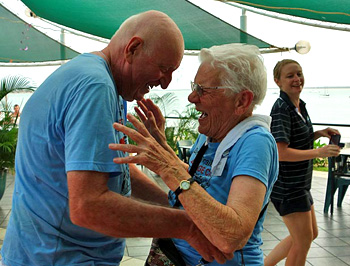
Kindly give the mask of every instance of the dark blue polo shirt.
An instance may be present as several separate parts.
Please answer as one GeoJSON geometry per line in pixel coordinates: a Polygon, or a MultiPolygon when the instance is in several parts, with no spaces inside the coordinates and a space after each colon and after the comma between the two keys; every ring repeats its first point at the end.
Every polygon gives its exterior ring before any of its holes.
{"type": "MultiPolygon", "coordinates": [[[[272,108],[271,115],[272,119],[271,128],[271,132],[277,142],[283,142],[288,143],[290,148],[305,150],[313,149],[314,134],[312,124],[305,106],[305,102],[300,99],[300,105],[301,115],[298,111],[285,92],[280,91],[280,96],[276,101],[272,108]]],[[[284,199],[295,200],[305,196],[307,191],[311,190],[311,185],[313,165],[313,159],[295,162],[279,162],[279,174],[278,179],[274,186],[271,196],[271,199],[281,201],[284,199]]]]}

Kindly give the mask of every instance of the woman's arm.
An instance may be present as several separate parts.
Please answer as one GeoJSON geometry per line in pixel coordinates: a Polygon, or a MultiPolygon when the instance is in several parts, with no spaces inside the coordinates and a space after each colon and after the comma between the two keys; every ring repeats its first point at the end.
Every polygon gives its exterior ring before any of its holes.
{"type": "Polygon", "coordinates": [[[220,203],[209,195],[199,184],[193,183],[190,189],[181,193],[179,198],[184,208],[190,217],[207,238],[223,253],[231,253],[244,247],[251,235],[259,216],[263,203],[266,191],[265,185],[257,179],[249,176],[236,176],[233,180],[226,205],[220,203]]]}
{"type": "MultiPolygon", "coordinates": [[[[233,180],[228,200],[226,205],[220,203],[212,197],[197,183],[193,183],[188,191],[182,192],[179,196],[180,201],[188,214],[196,225],[209,240],[212,243],[223,253],[228,254],[243,247],[249,238],[256,223],[262,206],[266,191],[265,185],[258,180],[249,176],[236,176],[233,180]]],[[[115,158],[113,162],[120,163],[139,163],[144,165],[161,176],[163,180],[173,192],[178,188],[181,181],[189,179],[190,175],[181,165],[178,159],[166,151],[151,137],[146,128],[132,116],[128,115],[128,119],[134,124],[138,131],[131,129],[119,124],[114,124],[115,129],[124,133],[130,137],[139,145],[136,146],[132,145],[110,144],[111,149],[137,153],[137,156],[122,158],[115,158]]]]}
{"type": "Polygon", "coordinates": [[[307,160],[316,158],[321,157],[321,158],[325,157],[329,157],[338,156],[340,152],[340,147],[336,145],[327,145],[323,147],[317,149],[301,150],[288,147],[288,143],[282,142],[277,142],[278,151],[279,155],[279,161],[288,161],[293,162],[307,160]]]}
{"type": "Polygon", "coordinates": [[[321,137],[326,137],[330,139],[332,135],[340,135],[339,131],[335,129],[328,127],[328,128],[321,130],[315,131],[314,134],[314,140],[316,140],[321,137]]]}

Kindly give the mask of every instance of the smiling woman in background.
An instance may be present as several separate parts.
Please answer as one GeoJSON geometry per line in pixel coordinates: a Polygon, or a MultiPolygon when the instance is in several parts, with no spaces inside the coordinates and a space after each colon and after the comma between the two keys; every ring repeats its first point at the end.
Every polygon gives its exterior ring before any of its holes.
{"type": "Polygon", "coordinates": [[[335,134],[340,134],[336,129],[328,128],[314,132],[311,121],[305,106],[305,102],[300,99],[300,95],[304,86],[304,76],[300,64],[294,60],[286,59],[277,63],[274,69],[274,80],[280,89],[280,96],[276,101],[271,112],[272,119],[271,128],[271,132],[275,138],[277,144],[279,156],[279,176],[271,195],[271,199],[276,209],[282,217],[289,231],[290,235],[281,241],[269,254],[265,259],[265,266],[275,265],[281,260],[287,257],[286,265],[297,266],[305,265],[307,254],[313,240],[317,237],[318,231],[313,203],[313,199],[310,192],[311,186],[313,166],[313,158],[337,156],[341,149],[335,145],[328,145],[318,149],[313,149],[313,141],[321,137],[330,137],[335,134]]]}

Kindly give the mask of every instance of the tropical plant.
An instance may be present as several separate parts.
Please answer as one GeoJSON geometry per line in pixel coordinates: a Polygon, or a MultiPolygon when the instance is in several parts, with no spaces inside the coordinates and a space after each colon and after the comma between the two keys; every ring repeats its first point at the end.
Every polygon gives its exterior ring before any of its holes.
{"type": "Polygon", "coordinates": [[[23,91],[34,91],[34,87],[31,81],[27,78],[17,75],[12,76],[10,75],[5,77],[0,80],[0,101],[2,101],[4,97],[6,97],[9,93],[23,91]]]}
{"type": "Polygon", "coordinates": [[[155,94],[151,95],[150,97],[155,104],[160,108],[164,117],[167,118],[171,115],[174,114],[180,122],[174,125],[169,125],[168,118],[165,127],[165,133],[167,142],[171,148],[175,151],[177,151],[177,147],[176,144],[178,140],[187,139],[195,141],[198,135],[197,128],[197,123],[199,115],[199,112],[196,110],[194,105],[190,104],[187,105],[185,110],[181,113],[176,110],[176,106],[178,99],[174,93],[169,92],[165,94],[161,97],[155,94]]]}
{"type": "Polygon", "coordinates": [[[6,186],[6,180],[7,172],[8,168],[12,169],[14,168],[16,147],[17,141],[18,129],[16,126],[16,124],[18,117],[13,121],[13,117],[11,115],[11,109],[6,97],[9,93],[21,91],[33,91],[34,89],[31,81],[27,78],[20,76],[8,76],[0,79],[0,200],[4,193],[6,186]]]}
{"type": "Polygon", "coordinates": [[[194,105],[192,104],[188,104],[185,110],[180,114],[178,111],[177,113],[180,120],[178,124],[176,132],[175,132],[177,140],[184,140],[182,139],[192,140],[193,143],[197,138],[199,134],[197,129],[198,127],[198,119],[200,115],[200,112],[196,110],[194,105]]]}
{"type": "MultiPolygon", "coordinates": [[[[178,100],[177,96],[173,93],[169,92],[161,96],[160,96],[156,94],[152,94],[150,95],[150,99],[159,107],[162,113],[165,118],[169,117],[171,114],[175,112],[174,109],[178,101],[178,100]]],[[[165,134],[167,141],[167,142],[171,148],[175,151],[176,151],[175,131],[175,127],[171,126],[169,126],[168,121],[169,120],[166,120],[165,129],[165,134]]]]}
{"type": "Polygon", "coordinates": [[[164,117],[168,117],[169,116],[173,113],[175,112],[176,105],[178,101],[178,100],[177,96],[173,93],[172,92],[168,92],[161,96],[160,96],[156,94],[151,94],[149,98],[159,107],[164,117]]]}
{"type": "MultiPolygon", "coordinates": [[[[17,136],[18,130],[15,123],[12,120],[11,114],[10,114],[9,110],[8,110],[4,112],[4,115],[2,120],[1,118],[0,125],[0,171],[6,168],[14,168],[15,153],[17,141],[17,136]]],[[[3,107],[4,110],[9,109],[8,106],[7,107],[3,107]]]]}
{"type": "Polygon", "coordinates": [[[31,81],[27,78],[20,76],[16,75],[12,76],[11,75],[5,77],[0,80],[0,141],[0,170],[13,167],[14,165],[15,150],[17,141],[17,132],[16,123],[17,117],[14,122],[11,114],[11,110],[6,98],[9,93],[21,91],[34,91],[33,86],[31,81]]]}
{"type": "MultiPolygon", "coordinates": [[[[318,170],[322,170],[322,168],[326,168],[328,165],[328,159],[326,158],[314,158],[313,161],[314,169],[318,170]]],[[[314,149],[320,148],[326,145],[325,143],[321,144],[320,139],[314,142],[314,149]]]]}
{"type": "Polygon", "coordinates": [[[11,112],[7,111],[9,105],[6,105],[6,108],[2,108],[7,110],[3,113],[3,117],[0,121],[0,200],[5,192],[6,186],[6,181],[8,168],[13,168],[15,159],[15,152],[17,140],[17,136],[18,130],[12,122],[11,112]]]}

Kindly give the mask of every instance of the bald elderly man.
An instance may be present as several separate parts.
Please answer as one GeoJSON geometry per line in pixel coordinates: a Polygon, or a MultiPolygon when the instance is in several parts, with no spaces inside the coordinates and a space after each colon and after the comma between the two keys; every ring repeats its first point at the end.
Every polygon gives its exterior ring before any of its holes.
{"type": "Polygon", "coordinates": [[[116,132],[112,126],[114,122],[125,123],[124,100],[130,101],[139,100],[154,87],[159,85],[165,90],[171,81],[173,72],[179,67],[184,51],[184,40],[178,27],[166,14],[156,11],[148,11],[129,18],[122,24],[109,43],[103,50],[80,55],[59,68],[43,82],[26,104],[21,115],[20,130],[17,149],[15,186],[11,216],[1,252],[3,266],[64,266],[119,265],[124,253],[125,237],[168,237],[185,239],[208,260],[223,260],[223,256],[201,233],[184,211],[167,207],[167,195],[134,166],[125,164],[119,165],[113,163],[113,158],[128,155],[108,149],[108,143],[125,143],[127,137],[120,132],[116,132]]]}

